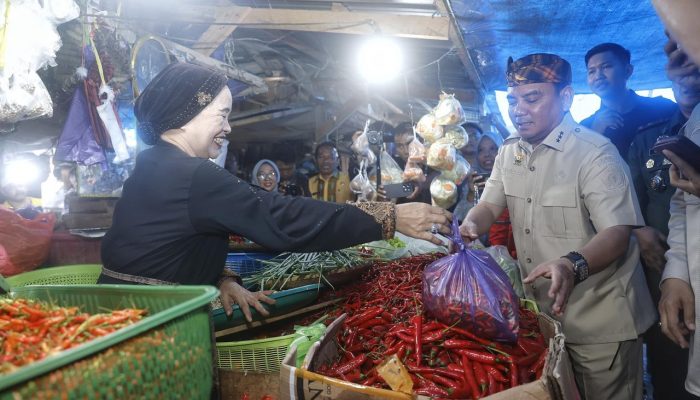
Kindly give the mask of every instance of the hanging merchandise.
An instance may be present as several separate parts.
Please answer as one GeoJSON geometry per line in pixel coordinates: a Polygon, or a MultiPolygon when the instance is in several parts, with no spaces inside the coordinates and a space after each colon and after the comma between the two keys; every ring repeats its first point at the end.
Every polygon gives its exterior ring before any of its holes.
{"type": "Polygon", "coordinates": [[[447,94],[443,92],[440,96],[440,100],[434,111],[436,121],[440,125],[463,125],[466,121],[466,115],[459,101],[455,99],[454,94],[447,94]]]}
{"type": "Polygon", "coordinates": [[[367,134],[367,129],[365,129],[362,134],[357,137],[353,142],[351,149],[362,159],[366,160],[369,165],[376,163],[376,156],[370,148],[368,139],[367,134]]]}
{"type": "Polygon", "coordinates": [[[380,164],[382,176],[382,184],[394,184],[403,182],[403,176],[402,178],[403,171],[396,162],[386,151],[382,151],[381,155],[380,164]]]}
{"type": "Polygon", "coordinates": [[[467,132],[462,126],[458,125],[454,125],[450,126],[447,126],[444,128],[445,132],[444,138],[449,140],[456,149],[460,149],[467,145],[469,141],[469,137],[467,132]]]}
{"type": "Polygon", "coordinates": [[[45,86],[36,72],[32,72],[25,74],[17,74],[9,79],[4,79],[0,78],[0,120],[4,123],[15,123],[20,121],[44,117],[51,117],[53,113],[52,101],[48,92],[45,86]]]}
{"type": "MultiPolygon", "coordinates": [[[[40,7],[39,2],[32,0],[0,0],[0,120],[5,123],[15,123],[22,120],[51,116],[53,112],[52,101],[43,83],[36,73],[37,69],[56,65],[54,60],[56,52],[61,47],[61,41],[54,24],[78,17],[74,12],[63,12],[56,10],[48,12],[40,7]],[[59,20],[53,12],[63,13],[59,20]]],[[[65,5],[56,8],[63,9],[76,5],[71,1],[64,1],[65,5]]]]}
{"type": "Polygon", "coordinates": [[[358,201],[368,201],[374,199],[376,191],[374,188],[367,175],[366,168],[366,161],[362,159],[360,166],[359,172],[353,179],[350,183],[350,188],[352,192],[358,195],[358,201]]]}
{"type": "Polygon", "coordinates": [[[432,143],[436,141],[444,136],[443,128],[438,122],[435,117],[434,113],[430,113],[423,116],[419,121],[415,129],[418,134],[428,143],[432,143]]]}
{"type": "Polygon", "coordinates": [[[80,9],[76,3],[72,0],[43,0],[43,9],[46,17],[56,25],[58,25],[72,20],[76,18],[80,15],[80,9]]]}
{"type": "Polygon", "coordinates": [[[114,93],[108,85],[103,85],[100,89],[100,98],[104,99],[103,103],[96,107],[97,112],[101,119],[109,135],[111,143],[116,155],[113,162],[118,164],[130,158],[124,137],[113,102],[114,98],[114,93]]]}
{"type": "Polygon", "coordinates": [[[444,209],[448,209],[454,205],[457,199],[457,195],[458,191],[457,186],[454,182],[442,176],[437,176],[432,182],[430,186],[430,191],[433,203],[435,205],[444,209]]]}
{"type": "Polygon", "coordinates": [[[427,165],[432,168],[440,170],[452,170],[456,161],[456,150],[449,141],[441,140],[431,145],[428,150],[427,157],[427,165]]]}
{"type": "Polygon", "coordinates": [[[456,161],[453,168],[450,170],[446,170],[442,171],[441,176],[454,182],[458,185],[462,184],[469,174],[470,170],[470,166],[468,162],[463,158],[461,154],[457,153],[456,157],[456,161]]]}
{"type": "Polygon", "coordinates": [[[427,152],[425,147],[415,135],[414,131],[414,139],[410,142],[408,147],[409,151],[409,156],[408,160],[417,163],[425,164],[426,160],[426,154],[427,152]]]}
{"type": "Polygon", "coordinates": [[[63,129],[56,146],[55,160],[62,161],[75,162],[82,165],[89,165],[106,162],[104,151],[96,141],[90,116],[89,111],[90,106],[85,96],[84,88],[80,85],[75,90],[69,111],[63,129]]]}
{"type": "Polygon", "coordinates": [[[409,158],[404,169],[402,176],[405,182],[411,181],[419,183],[425,182],[427,178],[420,165],[413,161],[409,158]]]}

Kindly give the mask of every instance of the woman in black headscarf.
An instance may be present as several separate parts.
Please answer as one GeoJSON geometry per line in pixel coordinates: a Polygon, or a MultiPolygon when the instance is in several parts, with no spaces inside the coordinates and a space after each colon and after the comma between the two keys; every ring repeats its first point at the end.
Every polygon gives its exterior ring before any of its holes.
{"type": "Polygon", "coordinates": [[[303,198],[286,197],[246,183],[210,161],[218,156],[224,137],[231,132],[228,117],[231,110],[232,96],[225,76],[210,69],[176,62],[168,66],[152,81],[136,101],[135,114],[138,120],[138,132],[143,141],[154,146],[140,153],[131,177],[127,180],[115,209],[113,224],[102,243],[103,270],[99,283],[182,284],[210,284],[219,287],[224,308],[229,314],[233,303],[238,304],[250,321],[249,305],[267,316],[260,301],[272,303],[265,292],[252,293],[240,286],[240,279],[224,269],[228,248],[228,234],[234,233],[247,237],[269,249],[283,251],[321,251],[337,249],[392,236],[395,230],[414,237],[439,242],[431,233],[449,233],[450,214],[441,209],[424,204],[363,203],[342,205],[303,198]]]}

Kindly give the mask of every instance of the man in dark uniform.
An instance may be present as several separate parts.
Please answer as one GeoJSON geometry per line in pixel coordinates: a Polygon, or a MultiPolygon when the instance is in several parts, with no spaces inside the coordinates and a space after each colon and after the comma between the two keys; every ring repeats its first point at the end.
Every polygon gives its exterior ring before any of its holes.
{"type": "MultiPolygon", "coordinates": [[[[640,127],[630,147],[628,157],[632,178],[643,215],[647,226],[635,230],[634,232],[640,244],[641,255],[649,289],[655,304],[659,303],[661,295],[659,287],[666,260],[664,254],[668,248],[667,242],[670,200],[675,192],[669,181],[669,163],[662,154],[652,154],[651,149],[660,136],[675,136],[683,128],[693,109],[700,101],[700,85],[692,83],[700,81],[700,75],[696,69],[691,74],[679,75],[673,62],[669,61],[667,68],[673,83],[674,94],[678,105],[674,114],[667,118],[661,119],[640,127]]],[[[688,349],[683,349],[675,344],[662,333],[660,326],[654,324],[645,335],[648,348],[649,368],[654,388],[654,399],[697,399],[684,389],[684,384],[688,362],[688,349]]]]}
{"type": "Polygon", "coordinates": [[[583,120],[581,124],[608,137],[617,148],[623,158],[627,157],[630,145],[638,131],[639,127],[668,118],[674,113],[676,106],[672,101],[661,97],[650,98],[637,95],[634,91],[627,88],[627,81],[633,73],[633,68],[630,52],[619,44],[611,43],[604,43],[594,47],[588,51],[585,57],[588,84],[592,91],[601,98],[601,107],[595,114],[583,120]]]}

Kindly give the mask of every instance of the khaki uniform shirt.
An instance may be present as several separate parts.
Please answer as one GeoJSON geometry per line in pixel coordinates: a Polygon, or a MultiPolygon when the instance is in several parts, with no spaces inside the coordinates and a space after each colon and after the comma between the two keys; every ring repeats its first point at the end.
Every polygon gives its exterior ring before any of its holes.
{"type": "MultiPolygon", "coordinates": [[[[581,250],[598,232],[617,225],[640,226],[644,224],[630,178],[629,170],[616,149],[607,138],[578,124],[567,114],[562,121],[535,150],[516,134],[508,138],[500,150],[481,200],[509,209],[522,275],[526,276],[541,263],[557,259],[571,251],[581,250]]],[[[639,258],[639,249],[635,240],[631,238],[627,253],[607,268],[574,287],[563,316],[559,319],[568,342],[580,344],[607,343],[635,339],[655,321],[656,315],[646,284],[639,258]]],[[[533,284],[524,286],[526,296],[535,300],[543,312],[550,314],[553,301],[547,295],[551,281],[540,277],[533,284]]]]}
{"type": "MultiPolygon", "coordinates": [[[[695,319],[696,331],[690,336],[690,350],[689,365],[686,383],[686,390],[695,395],[700,397],[700,255],[700,198],[681,190],[677,190],[671,199],[668,242],[670,248],[665,255],[667,262],[662,279],[675,278],[684,280],[691,286],[695,295],[695,319]]],[[[686,136],[700,146],[700,104],[694,110],[682,132],[686,136]]]]}

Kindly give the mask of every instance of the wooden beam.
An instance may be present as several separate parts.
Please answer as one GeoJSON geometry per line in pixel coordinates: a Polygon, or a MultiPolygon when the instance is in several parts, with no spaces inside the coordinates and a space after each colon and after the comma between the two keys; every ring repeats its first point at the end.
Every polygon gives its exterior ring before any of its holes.
{"type": "Polygon", "coordinates": [[[311,111],[313,107],[309,106],[304,107],[290,108],[278,111],[263,113],[258,112],[257,115],[247,117],[233,116],[229,119],[230,127],[238,127],[252,124],[275,119],[285,117],[291,116],[311,111]]]}
{"type": "MultiPolygon", "coordinates": [[[[233,32],[238,27],[235,25],[220,25],[214,24],[209,27],[199,38],[198,42],[191,47],[196,50],[205,55],[210,56],[233,32]]],[[[235,23],[244,21],[251,11],[251,7],[226,7],[221,13],[217,14],[214,22],[218,23],[225,22],[235,23]]]]}
{"type": "Polygon", "coordinates": [[[362,94],[357,94],[344,103],[340,111],[329,120],[318,126],[316,131],[315,140],[318,141],[324,137],[332,133],[337,129],[355,113],[366,101],[366,97],[362,94]]]}
{"type": "MultiPolygon", "coordinates": [[[[436,40],[444,41],[449,40],[449,18],[444,16],[434,16],[400,15],[396,14],[323,10],[302,10],[274,8],[252,8],[244,20],[233,24],[242,27],[256,29],[269,29],[314,32],[326,32],[368,35],[380,34],[397,37],[436,40]]],[[[217,15],[227,10],[233,10],[245,8],[236,6],[220,7],[182,5],[177,12],[184,20],[193,20],[211,23],[216,20],[217,15]]]]}
{"type": "Polygon", "coordinates": [[[241,69],[204,55],[189,48],[163,38],[158,38],[166,48],[168,52],[181,62],[186,62],[214,68],[219,70],[226,74],[229,78],[235,79],[250,85],[250,87],[239,94],[240,95],[257,94],[266,93],[269,89],[267,85],[263,79],[259,77],[241,69]]]}

